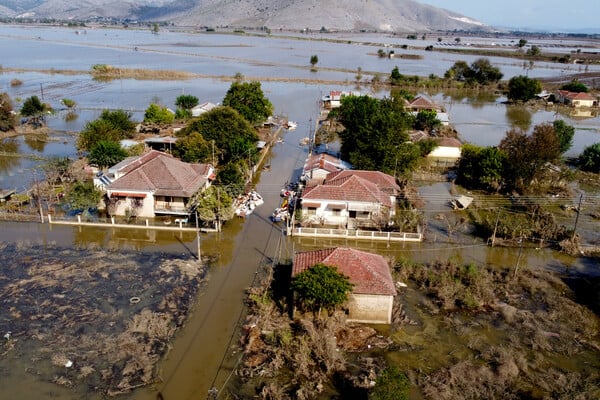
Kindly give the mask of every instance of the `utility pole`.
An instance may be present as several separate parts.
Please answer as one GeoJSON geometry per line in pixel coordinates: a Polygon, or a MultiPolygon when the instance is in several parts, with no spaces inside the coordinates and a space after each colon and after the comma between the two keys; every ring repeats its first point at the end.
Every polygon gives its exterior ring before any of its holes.
{"type": "Polygon", "coordinates": [[[518,270],[521,257],[522,253],[523,245],[523,239],[522,236],[519,240],[520,245],[519,250],[518,256],[516,261],[515,268],[514,272],[513,279],[516,278],[518,270]]]}
{"type": "Polygon", "coordinates": [[[197,257],[199,262],[201,262],[201,249],[200,232],[198,218],[198,213],[196,209],[195,214],[196,224],[197,244],[197,257]]]}

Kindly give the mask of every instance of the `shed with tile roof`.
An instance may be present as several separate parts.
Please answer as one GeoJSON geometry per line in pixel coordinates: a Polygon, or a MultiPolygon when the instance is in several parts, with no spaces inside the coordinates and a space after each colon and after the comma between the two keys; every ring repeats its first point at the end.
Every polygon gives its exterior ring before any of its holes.
{"type": "Polygon", "coordinates": [[[339,273],[348,276],[349,280],[354,286],[347,303],[349,322],[381,324],[387,324],[391,323],[393,304],[396,291],[388,263],[385,258],[379,255],[350,248],[340,247],[302,252],[295,252],[292,271],[293,277],[317,264],[322,264],[336,268],[339,273]]]}

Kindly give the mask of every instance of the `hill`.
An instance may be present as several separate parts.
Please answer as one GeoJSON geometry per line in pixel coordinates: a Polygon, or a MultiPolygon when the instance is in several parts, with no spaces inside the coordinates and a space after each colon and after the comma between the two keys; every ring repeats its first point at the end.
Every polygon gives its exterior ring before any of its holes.
{"type": "Polygon", "coordinates": [[[274,29],[297,30],[307,28],[313,30],[324,28],[331,30],[367,30],[413,32],[461,30],[487,30],[486,25],[460,14],[410,0],[341,0],[334,2],[326,2],[314,0],[115,0],[81,0],[75,3],[71,0],[0,0],[0,15],[5,17],[20,18],[47,18],[84,20],[94,18],[129,19],[143,21],[168,21],[178,25],[196,26],[263,27],[274,29]]]}

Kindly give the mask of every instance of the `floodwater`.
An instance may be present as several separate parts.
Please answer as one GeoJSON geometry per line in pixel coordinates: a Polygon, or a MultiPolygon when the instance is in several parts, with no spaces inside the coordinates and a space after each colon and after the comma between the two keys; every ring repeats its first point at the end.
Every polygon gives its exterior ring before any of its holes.
{"type": "MultiPolygon", "coordinates": [[[[276,113],[305,124],[316,113],[319,99],[333,89],[358,90],[381,97],[389,94],[375,91],[369,86],[355,87],[356,71],[360,67],[364,74],[377,72],[387,76],[396,65],[403,74],[442,75],[457,60],[473,61],[476,57],[411,49],[397,51],[418,55],[419,59],[377,58],[377,50],[391,44],[421,45],[422,40],[413,41],[391,35],[358,34],[354,36],[345,34],[297,34],[297,38],[276,35],[272,37],[167,31],[155,35],[146,30],[65,28],[0,25],[0,41],[1,65],[5,68],[26,69],[25,72],[0,72],[0,91],[8,92],[18,109],[25,98],[36,95],[52,105],[59,112],[48,117],[48,125],[53,131],[78,132],[91,120],[97,118],[102,109],[124,109],[131,112],[136,120],[143,120],[143,113],[150,102],[158,102],[174,109],[175,98],[183,93],[196,95],[202,102],[220,103],[231,83],[220,78],[231,77],[238,73],[250,79],[281,78],[290,82],[263,82],[262,88],[274,105],[276,113]],[[103,82],[93,80],[87,73],[94,64],[107,64],[121,67],[186,71],[209,77],[177,81],[145,81],[126,79],[103,82]],[[68,118],[60,102],[64,97],[77,101],[75,118],[68,118]],[[331,80],[340,84],[311,84],[295,82],[308,79],[331,80]],[[313,54],[318,55],[317,72],[311,71],[308,61],[313,54]],[[53,71],[61,68],[83,72],[68,76],[53,71]],[[10,85],[13,78],[22,81],[21,85],[10,85]],[[337,43],[320,40],[328,38],[342,41],[337,43]]],[[[515,110],[504,105],[502,97],[470,95],[466,93],[431,93],[432,97],[449,111],[451,123],[456,127],[462,139],[480,145],[496,145],[507,131],[513,127],[530,128],[536,124],[560,118],[576,128],[574,145],[567,155],[576,156],[588,145],[600,141],[600,118],[598,114],[580,115],[561,115],[552,110],[529,111],[521,108],[515,110]]],[[[25,190],[33,180],[33,170],[39,167],[44,158],[55,156],[77,157],[74,134],[67,137],[51,135],[48,145],[40,145],[44,141],[3,140],[0,151],[16,155],[0,156],[0,189],[25,190]]],[[[526,73],[531,77],[557,76],[580,71],[581,66],[538,62],[533,69],[525,71],[521,60],[493,57],[489,60],[501,69],[505,78],[526,73]]],[[[556,44],[571,51],[600,45],[597,41],[568,40],[556,44]]],[[[490,45],[496,39],[484,38],[470,38],[479,45],[490,45]]],[[[589,71],[600,71],[600,65],[590,65],[589,71]]],[[[430,36],[424,42],[438,39],[430,36]]],[[[497,42],[508,46],[510,41],[497,42]]]]}
{"type": "MultiPolygon", "coordinates": [[[[36,72],[0,73],[0,88],[14,99],[43,94],[44,99],[57,108],[61,99],[67,97],[78,102],[78,119],[66,121],[61,113],[48,119],[49,128],[62,132],[44,144],[20,138],[4,140],[1,145],[25,157],[0,157],[0,188],[24,188],[43,158],[55,155],[75,157],[74,137],[64,132],[76,132],[106,108],[122,108],[131,111],[139,120],[150,101],[159,101],[172,107],[177,96],[183,93],[196,95],[202,101],[221,102],[230,84],[215,76],[233,76],[237,71],[248,77],[285,77],[293,79],[332,79],[347,83],[333,86],[291,82],[263,82],[262,88],[275,107],[275,112],[299,123],[298,130],[284,133],[284,143],[275,145],[269,157],[270,170],[260,171],[256,178],[256,187],[266,200],[248,219],[229,222],[221,233],[201,234],[202,254],[217,257],[209,272],[209,285],[199,297],[190,319],[174,341],[172,350],[161,364],[162,382],[124,397],[143,400],[156,398],[158,390],[166,400],[204,398],[211,387],[221,388],[227,381],[238,357],[231,349],[243,312],[244,289],[250,285],[259,266],[277,257],[290,257],[293,251],[337,245],[346,245],[380,253],[394,259],[406,257],[416,260],[455,259],[485,263],[514,263],[517,255],[514,249],[490,248],[477,241],[469,243],[443,242],[412,244],[396,244],[306,239],[285,241],[280,227],[268,221],[272,210],[278,206],[280,188],[298,176],[306,155],[306,148],[300,147],[299,139],[308,136],[317,116],[319,97],[333,89],[354,89],[355,72],[325,69],[337,68],[388,73],[397,64],[405,74],[441,74],[460,58],[471,62],[471,57],[432,52],[406,51],[424,56],[419,60],[398,60],[380,59],[374,55],[381,46],[352,43],[335,44],[319,41],[162,31],[155,36],[149,32],[117,29],[86,29],[78,34],[72,29],[0,26],[0,50],[3,66],[8,68],[67,69],[87,70],[94,64],[103,63],[132,68],[184,70],[216,77],[178,81],[153,81],[121,80],[97,83],[87,75],[68,75],[36,72]],[[311,72],[308,63],[311,54],[319,54],[318,72],[311,72]],[[17,78],[23,81],[22,86],[11,86],[10,81],[17,78]]],[[[197,247],[194,235],[173,233],[74,228],[1,222],[0,240],[58,244],[67,248],[92,245],[120,249],[194,254],[197,247]]],[[[479,144],[496,144],[508,127],[528,122],[527,115],[514,116],[498,99],[482,102],[472,98],[459,99],[434,94],[435,99],[446,106],[462,137],[479,144]]],[[[33,376],[0,360],[0,398],[49,398],[74,399],[82,396],[68,390],[40,382],[33,376]]],[[[523,266],[597,275],[597,265],[546,250],[524,249],[522,259],[523,266]]],[[[576,127],[576,150],[597,141],[598,116],[586,119],[564,118],[576,127]]],[[[523,73],[521,62],[494,58],[499,64],[506,77],[523,73]]],[[[558,75],[557,66],[540,64],[530,71],[530,76],[558,75]]],[[[554,119],[552,112],[540,111],[531,116],[529,125],[554,119]]],[[[397,40],[388,36],[380,43],[397,40]]]]}

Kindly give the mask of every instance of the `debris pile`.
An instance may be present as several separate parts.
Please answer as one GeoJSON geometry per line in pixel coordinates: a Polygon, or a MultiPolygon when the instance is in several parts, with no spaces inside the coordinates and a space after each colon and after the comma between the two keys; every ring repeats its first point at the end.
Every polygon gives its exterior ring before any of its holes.
{"type": "Polygon", "coordinates": [[[165,255],[116,252],[101,250],[77,250],[5,244],[0,247],[0,254],[10,254],[12,262],[5,263],[0,274],[0,302],[4,311],[0,315],[0,332],[7,333],[0,347],[0,365],[13,356],[26,364],[27,371],[47,381],[81,390],[89,390],[113,396],[157,381],[156,364],[168,349],[169,341],[184,321],[206,274],[206,268],[193,259],[173,258],[165,255]]]}

